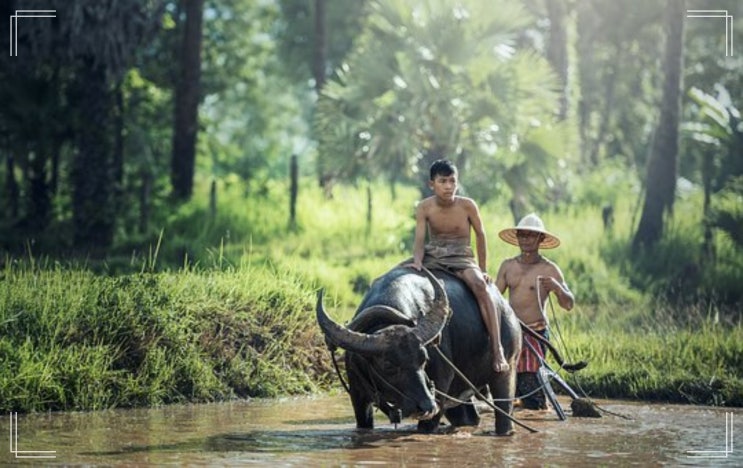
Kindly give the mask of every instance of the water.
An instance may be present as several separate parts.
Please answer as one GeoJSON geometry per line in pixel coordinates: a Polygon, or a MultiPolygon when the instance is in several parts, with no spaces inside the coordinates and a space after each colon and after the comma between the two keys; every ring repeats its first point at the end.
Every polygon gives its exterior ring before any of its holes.
{"type": "MultiPolygon", "coordinates": [[[[567,421],[559,421],[553,412],[517,411],[516,417],[540,431],[534,435],[517,426],[515,435],[508,437],[493,436],[493,413],[485,413],[480,426],[430,435],[416,434],[414,422],[406,419],[396,430],[379,412],[375,413],[376,430],[356,431],[350,403],[345,395],[285,399],[240,401],[214,404],[181,405],[152,409],[116,410],[87,413],[61,413],[18,415],[18,451],[56,451],[53,458],[16,458],[11,451],[11,418],[7,413],[0,424],[7,441],[0,450],[0,464],[13,463],[40,465],[126,465],[130,466],[176,464],[200,465],[309,466],[370,466],[383,465],[406,466],[527,466],[544,465],[573,466],[640,465],[743,466],[743,444],[739,450],[735,448],[743,428],[736,432],[735,421],[742,421],[743,409],[629,403],[618,401],[599,401],[600,406],[612,412],[628,416],[633,420],[607,415],[600,419],[569,417],[567,421]],[[717,452],[691,458],[690,450],[717,452]]],[[[569,413],[569,401],[561,400],[569,413]]]]}

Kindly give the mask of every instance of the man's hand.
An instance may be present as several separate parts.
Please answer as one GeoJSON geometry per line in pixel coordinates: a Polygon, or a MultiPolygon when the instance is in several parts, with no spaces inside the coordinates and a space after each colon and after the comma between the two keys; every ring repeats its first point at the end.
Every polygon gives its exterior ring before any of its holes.
{"type": "Polygon", "coordinates": [[[538,279],[539,288],[547,293],[554,291],[562,290],[562,287],[558,281],[554,277],[548,276],[539,276],[538,279]]]}

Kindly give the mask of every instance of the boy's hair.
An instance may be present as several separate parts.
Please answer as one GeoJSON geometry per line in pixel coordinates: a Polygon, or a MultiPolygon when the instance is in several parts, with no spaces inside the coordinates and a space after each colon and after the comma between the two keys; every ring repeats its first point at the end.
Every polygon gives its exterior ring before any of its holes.
{"type": "Polygon", "coordinates": [[[430,170],[430,180],[434,180],[436,176],[440,175],[447,177],[454,174],[459,173],[454,163],[449,160],[445,159],[441,159],[436,161],[431,165],[430,170]]]}

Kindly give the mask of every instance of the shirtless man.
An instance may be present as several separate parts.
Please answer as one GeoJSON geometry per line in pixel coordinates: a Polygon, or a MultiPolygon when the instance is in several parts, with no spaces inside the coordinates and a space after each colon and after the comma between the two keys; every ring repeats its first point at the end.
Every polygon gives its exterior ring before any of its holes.
{"type": "Polygon", "coordinates": [[[488,284],[492,281],[487,273],[487,241],[477,205],[472,199],[456,195],[458,184],[458,172],[453,163],[447,160],[438,160],[433,163],[430,169],[429,186],[435,194],[423,200],[418,204],[416,212],[416,224],[412,263],[408,265],[420,271],[423,265],[430,269],[443,269],[451,272],[463,280],[473,292],[478,302],[479,308],[490,338],[493,355],[493,368],[495,372],[504,372],[510,369],[500,341],[500,317],[496,310],[495,305],[488,291],[488,284]],[[477,263],[470,245],[471,229],[476,233],[477,263]],[[429,243],[425,245],[426,231],[428,227],[429,243]]]}
{"type": "MultiPolygon", "coordinates": [[[[545,230],[543,222],[537,215],[532,213],[524,217],[515,228],[506,229],[498,233],[502,240],[520,248],[521,253],[515,257],[505,260],[501,265],[496,277],[496,285],[502,294],[509,289],[509,301],[517,317],[529,327],[549,339],[547,316],[544,311],[544,306],[549,294],[553,291],[562,309],[571,310],[574,305],[574,296],[566,284],[561,270],[557,265],[540,254],[539,249],[550,249],[559,246],[560,242],[556,236],[545,230]]],[[[524,395],[531,393],[539,385],[536,375],[539,363],[527,346],[523,346],[517,371],[517,393],[524,395]]],[[[531,409],[547,409],[543,391],[535,394],[522,400],[525,407],[531,409]]],[[[542,355],[544,359],[544,347],[530,336],[525,336],[542,355]]]]}

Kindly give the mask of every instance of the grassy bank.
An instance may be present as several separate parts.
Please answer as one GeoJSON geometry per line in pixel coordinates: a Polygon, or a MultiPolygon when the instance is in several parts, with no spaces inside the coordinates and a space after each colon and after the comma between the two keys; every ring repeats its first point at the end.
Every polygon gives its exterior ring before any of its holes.
{"type": "Polygon", "coordinates": [[[587,368],[568,378],[568,382],[582,390],[591,397],[632,399],[723,406],[743,406],[743,326],[739,320],[735,323],[721,319],[714,309],[704,309],[700,306],[687,306],[681,310],[662,303],[655,303],[639,309],[632,310],[614,305],[588,307],[580,305],[572,314],[558,314],[558,320],[553,322],[553,335],[557,334],[564,339],[553,338],[573,360],[585,359],[590,363],[587,368]],[[678,319],[680,313],[684,314],[684,319],[678,319]]]}
{"type": "MultiPolygon", "coordinates": [[[[144,406],[181,402],[199,402],[250,396],[271,396],[339,389],[314,318],[314,294],[319,286],[327,289],[326,304],[337,320],[346,320],[373,279],[410,255],[415,190],[373,186],[372,226],[367,225],[366,187],[337,187],[333,200],[324,199],[320,190],[307,183],[301,187],[296,227],[288,230],[288,194],[280,184],[248,199],[238,186],[220,188],[217,213],[209,213],[204,194],[171,216],[146,244],[119,243],[116,256],[100,261],[62,263],[32,254],[22,259],[5,257],[0,272],[0,403],[3,410],[32,411],[144,406]]],[[[693,216],[677,222],[642,271],[634,268],[626,246],[633,229],[632,205],[617,202],[615,229],[605,232],[598,207],[577,205],[543,214],[547,227],[563,239],[561,248],[543,253],[559,263],[578,301],[573,312],[556,311],[557,321],[571,358],[591,361],[573,383],[593,396],[736,406],[743,406],[743,335],[739,310],[714,301],[714,284],[740,284],[742,256],[726,238],[719,239],[717,264],[696,277],[682,274],[698,260],[693,216]],[[678,268],[680,282],[674,284],[693,294],[677,295],[681,301],[669,302],[668,283],[651,271],[653,261],[678,268]]],[[[514,223],[503,201],[480,206],[488,235],[491,273],[502,259],[518,254],[517,249],[498,240],[496,232],[514,223]]]]}
{"type": "Polygon", "coordinates": [[[145,273],[116,277],[96,276],[84,270],[16,266],[10,261],[2,271],[0,295],[0,406],[7,411],[79,410],[155,405],[178,402],[199,402],[251,396],[270,396],[317,391],[328,382],[328,368],[314,320],[312,288],[292,276],[267,268],[245,268],[212,272],[145,273]]]}

